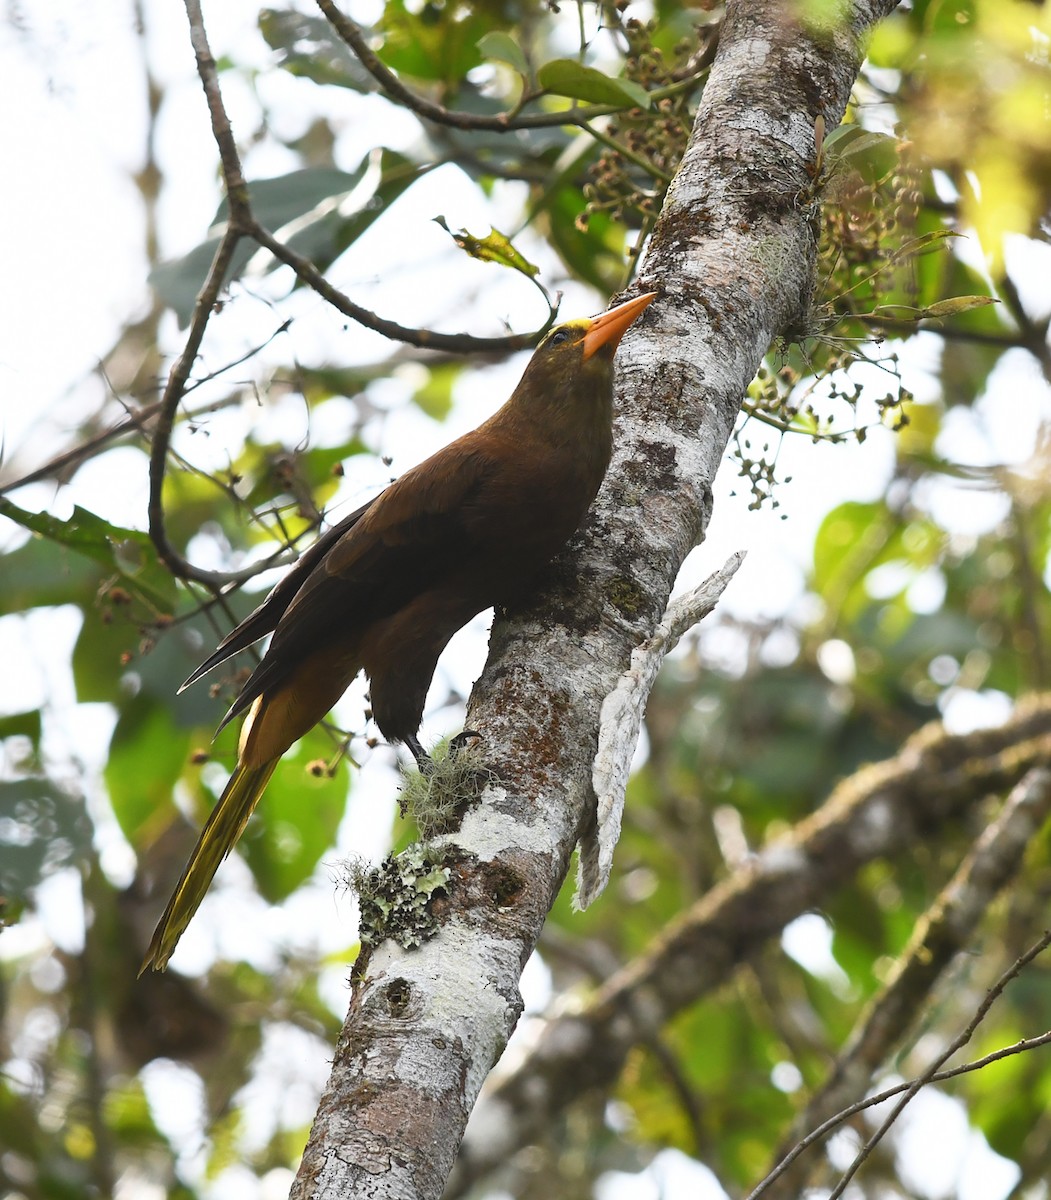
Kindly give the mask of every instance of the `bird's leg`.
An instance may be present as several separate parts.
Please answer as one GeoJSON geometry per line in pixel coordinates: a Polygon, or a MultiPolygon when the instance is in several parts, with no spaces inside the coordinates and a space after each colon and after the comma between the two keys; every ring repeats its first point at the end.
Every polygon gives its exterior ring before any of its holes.
{"type": "Polygon", "coordinates": [[[463,750],[472,739],[481,739],[482,735],[475,730],[465,729],[451,739],[449,745],[448,755],[450,759],[457,757],[459,753],[463,750]]]}
{"type": "Polygon", "coordinates": [[[413,755],[420,773],[425,775],[431,773],[434,768],[434,763],[414,734],[403,738],[404,743],[413,755]]]}

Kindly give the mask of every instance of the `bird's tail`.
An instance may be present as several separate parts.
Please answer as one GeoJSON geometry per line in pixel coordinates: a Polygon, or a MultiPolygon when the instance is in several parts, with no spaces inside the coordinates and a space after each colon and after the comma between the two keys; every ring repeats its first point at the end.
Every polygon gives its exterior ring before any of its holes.
{"type": "Polygon", "coordinates": [[[218,867],[240,837],[279,760],[275,758],[257,766],[237,765],[201,834],[193,852],[157,927],[139,972],[140,976],[146,969],[164,970],[182,934],[198,908],[218,867]]]}

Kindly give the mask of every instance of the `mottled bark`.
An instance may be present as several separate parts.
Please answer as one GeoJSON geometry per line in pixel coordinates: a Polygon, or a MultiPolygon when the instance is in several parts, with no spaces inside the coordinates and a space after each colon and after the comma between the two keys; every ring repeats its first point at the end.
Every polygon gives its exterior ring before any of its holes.
{"type": "Polygon", "coordinates": [[[542,598],[530,611],[495,623],[487,666],[470,701],[467,724],[482,735],[486,763],[498,777],[447,842],[453,865],[441,931],[417,950],[404,951],[388,939],[371,954],[357,985],[293,1197],[439,1197],[480,1086],[520,1015],[519,976],[568,869],[573,846],[593,821],[592,769],[601,705],[627,667],[633,649],[654,632],[685,554],[704,536],[711,509],[711,482],[719,466],[746,388],[774,337],[806,326],[816,245],[815,121],[833,129],[841,117],[862,56],[861,41],[869,25],[894,7],[893,1],[845,4],[838,28],[806,29],[792,22],[784,0],[737,0],[731,4],[691,141],[639,270],[639,289],[663,293],[618,352],[618,419],[614,462],[584,532],[554,567],[542,598]]]}

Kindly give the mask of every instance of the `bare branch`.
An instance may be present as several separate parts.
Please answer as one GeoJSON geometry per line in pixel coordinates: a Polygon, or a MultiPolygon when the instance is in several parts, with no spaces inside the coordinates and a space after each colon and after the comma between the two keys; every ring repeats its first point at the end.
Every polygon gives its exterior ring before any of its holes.
{"type": "Polygon", "coordinates": [[[934,724],[913,735],[896,758],[865,768],[839,785],[823,806],[788,836],[773,843],[717,885],[675,921],[653,948],[617,973],[578,1010],[551,1020],[528,1060],[496,1082],[481,1103],[501,1114],[503,1119],[484,1121],[488,1136],[475,1140],[469,1127],[448,1195],[452,1197],[539,1135],[552,1116],[590,1088],[607,1086],[616,1079],[630,1050],[683,1009],[721,983],[791,921],[821,902],[865,863],[898,854],[928,837],[994,790],[1006,790],[1051,756],[1051,696],[1029,700],[1003,727],[955,737],[934,724]]]}
{"type": "MultiPolygon", "coordinates": [[[[800,1154],[853,1116],[911,1091],[918,1082],[922,1085],[941,1082],[981,1070],[995,1062],[1051,1044],[1051,1031],[1031,1038],[1024,1039],[955,1068],[926,1073],[918,1080],[908,1080],[857,1102],[830,1118],[800,1141],[782,1166],[786,1167],[800,1154]]],[[[979,1022],[1010,981],[1051,944],[1050,929],[1004,972],[989,992],[977,1017],[979,1022]]],[[[761,1193],[756,1189],[746,1200],[755,1200],[761,1193]]]]}
{"type": "MultiPolygon", "coordinates": [[[[489,115],[447,109],[411,91],[372,51],[361,27],[340,11],[332,0],[317,0],[317,4],[342,40],[347,44],[390,99],[428,121],[463,130],[506,132],[523,129],[570,125],[583,126],[593,119],[622,111],[631,105],[593,105],[540,113],[524,114],[519,111],[521,107],[545,95],[543,91],[524,93],[515,109],[504,113],[489,115]]],[[[711,38],[697,58],[697,70],[673,84],[650,92],[651,99],[657,100],[676,95],[696,87],[702,80],[714,54],[715,42],[711,38]]],[[[652,165],[646,164],[646,171],[652,171],[652,165]]]]}
{"type": "Polygon", "coordinates": [[[245,230],[276,258],[290,267],[300,279],[341,312],[364,326],[395,340],[423,348],[460,354],[475,353],[507,353],[532,347],[538,342],[553,322],[557,310],[551,308],[547,321],[538,329],[530,333],[487,338],[466,334],[446,334],[427,329],[407,327],[378,315],[356,303],[332,285],[310,261],[289,248],[277,239],[254,218],[249,217],[245,230]]]}
{"type": "MultiPolygon", "coordinates": [[[[923,1012],[926,999],[957,954],[967,946],[997,892],[1019,871],[1026,848],[1051,809],[1051,771],[1041,765],[1031,770],[1013,790],[995,822],[988,827],[918,926],[892,977],[857,1024],[826,1083],[813,1096],[777,1155],[778,1164],[751,1193],[751,1200],[763,1195],[790,1200],[803,1192],[806,1178],[802,1170],[788,1170],[799,1157],[795,1147],[805,1132],[846,1108],[867,1090],[874,1072],[904,1040],[923,1012]]],[[[902,1108],[949,1057],[951,1049],[915,1082],[887,1122],[868,1143],[837,1188],[840,1193],[902,1108]]]]}

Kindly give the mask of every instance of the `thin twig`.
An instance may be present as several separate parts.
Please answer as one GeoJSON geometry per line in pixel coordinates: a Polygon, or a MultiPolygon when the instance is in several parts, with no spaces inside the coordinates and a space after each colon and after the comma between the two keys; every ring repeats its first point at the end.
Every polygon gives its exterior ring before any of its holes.
{"type": "MultiPolygon", "coordinates": [[[[1051,1031],[1030,1038],[1026,1038],[957,1067],[940,1071],[898,1084],[850,1105],[817,1127],[797,1144],[789,1156],[744,1199],[756,1200],[777,1177],[805,1150],[854,1116],[909,1091],[918,1083],[920,1087],[949,1080],[984,1069],[992,1064],[1013,1056],[1035,1050],[1051,1044],[1051,1031]]],[[[1026,962],[1051,944],[1051,930],[1027,953],[1026,962]]]]}
{"type": "MultiPolygon", "coordinates": [[[[519,108],[547,94],[542,91],[523,95],[514,109],[500,114],[482,114],[448,109],[412,91],[372,51],[361,27],[340,11],[332,0],[317,0],[318,6],[340,37],[351,49],[388,98],[429,121],[458,129],[504,132],[525,129],[568,125],[583,126],[593,119],[635,107],[629,103],[617,105],[605,104],[574,107],[553,112],[520,113],[519,108]]],[[[650,92],[649,97],[655,101],[680,94],[695,87],[707,72],[706,65],[695,74],[650,92]]]]}
{"type": "Polygon", "coordinates": [[[246,224],[246,232],[279,260],[291,268],[300,279],[341,312],[361,324],[390,338],[422,348],[458,353],[506,353],[535,346],[553,322],[556,310],[551,308],[548,318],[540,328],[528,334],[516,334],[497,337],[481,337],[465,334],[445,334],[423,328],[406,327],[383,317],[359,305],[330,283],[311,261],[292,250],[250,215],[246,224]]]}
{"type": "MultiPolygon", "coordinates": [[[[883,988],[862,1014],[827,1078],[798,1117],[774,1163],[779,1163],[801,1134],[866,1091],[879,1064],[910,1038],[927,998],[960,952],[964,950],[995,896],[1021,868],[1026,850],[1051,808],[1051,770],[1036,765],[1013,790],[994,821],[984,829],[969,854],[916,925],[913,935],[883,988]]],[[[805,1180],[796,1169],[786,1174],[781,1170],[774,1195],[793,1198],[803,1190],[805,1180]]]]}
{"type": "MultiPolygon", "coordinates": [[[[177,552],[167,536],[162,497],[168,452],[178,406],[184,396],[186,383],[200,348],[206,326],[221,289],[236,246],[242,235],[231,225],[221,241],[203,287],[197,298],[186,344],[172,368],[160,405],[157,423],[152,442],[150,459],[149,534],[160,558],[178,579],[192,579],[210,586],[222,586],[233,580],[229,573],[205,571],[197,568],[177,552]]],[[[195,4],[195,0],[187,0],[187,8],[195,4]]]]}
{"type": "Polygon", "coordinates": [[[1051,929],[1047,931],[1003,973],[989,990],[971,1020],[962,1032],[922,1075],[859,1101],[843,1109],[810,1132],[748,1196],[745,1200],[757,1200],[778,1177],[808,1148],[854,1115],[899,1096],[899,1103],[859,1154],[828,1199],[840,1197],[860,1164],[919,1090],[932,1083],[942,1082],[984,1068],[992,1063],[1051,1043],[1051,1031],[1028,1039],[1024,1039],[959,1067],[943,1070],[938,1069],[948,1058],[969,1041],[978,1026],[1007,986],[1022,970],[1051,944],[1051,929]]]}

